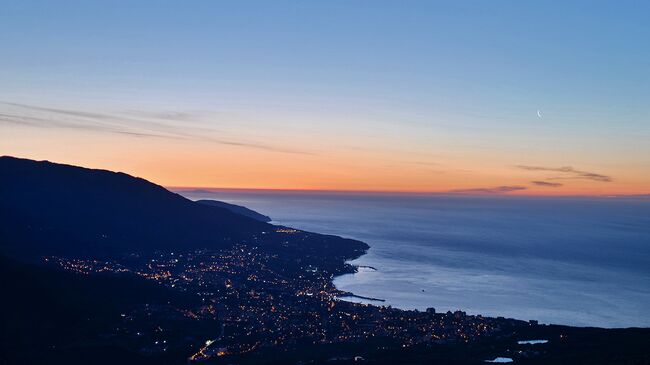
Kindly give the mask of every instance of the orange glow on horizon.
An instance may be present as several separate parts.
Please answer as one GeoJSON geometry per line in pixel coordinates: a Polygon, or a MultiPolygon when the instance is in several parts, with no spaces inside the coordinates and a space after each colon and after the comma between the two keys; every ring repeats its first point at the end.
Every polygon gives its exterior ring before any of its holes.
{"type": "MultiPolygon", "coordinates": [[[[412,152],[398,152],[380,149],[348,150],[341,148],[328,150],[314,142],[310,147],[317,152],[313,154],[284,153],[235,146],[219,145],[189,140],[139,139],[135,137],[103,134],[89,136],[88,132],[73,131],[63,136],[53,131],[44,129],[16,129],[0,148],[0,154],[124,172],[169,187],[195,187],[214,188],[403,193],[445,193],[457,190],[488,189],[515,187],[512,191],[503,192],[508,195],[561,196],[579,195],[584,196],[637,195],[650,193],[650,171],[632,165],[622,166],[610,164],[607,168],[590,166],[587,162],[574,165],[589,172],[602,173],[612,177],[609,182],[597,181],[577,176],[545,171],[528,171],[515,167],[523,162],[497,150],[477,154],[464,151],[451,153],[431,163],[422,163],[423,158],[412,152]],[[554,187],[535,185],[536,180],[562,185],[554,187]],[[48,141],[48,143],[34,144],[33,140],[48,141]]],[[[560,157],[550,155],[543,160],[532,155],[523,161],[531,165],[563,167],[560,157]]],[[[307,149],[296,143],[289,145],[295,149],[307,149]]]]}

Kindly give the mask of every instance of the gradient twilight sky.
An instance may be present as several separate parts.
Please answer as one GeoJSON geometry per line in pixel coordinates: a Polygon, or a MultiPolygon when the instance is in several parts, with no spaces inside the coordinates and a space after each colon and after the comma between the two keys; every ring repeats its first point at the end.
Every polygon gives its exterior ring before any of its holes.
{"type": "Polygon", "coordinates": [[[0,1],[0,154],[124,171],[167,186],[395,191],[452,191],[476,193],[545,194],[650,194],[650,2],[642,1],[250,1],[0,1]]]}

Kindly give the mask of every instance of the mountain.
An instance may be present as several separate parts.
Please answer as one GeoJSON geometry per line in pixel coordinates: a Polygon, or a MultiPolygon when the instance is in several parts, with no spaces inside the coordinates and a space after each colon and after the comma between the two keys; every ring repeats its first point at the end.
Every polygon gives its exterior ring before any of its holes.
{"type": "Polygon", "coordinates": [[[358,241],[331,236],[300,232],[289,237],[275,226],[238,214],[221,207],[196,203],[146,180],[121,173],[4,156],[0,159],[0,252],[22,258],[37,258],[43,255],[72,254],[76,256],[100,257],[106,255],[209,248],[224,248],[239,243],[254,245],[289,255],[325,255],[328,259],[337,260],[357,257],[367,249],[367,245],[358,241]]]}
{"type": "Polygon", "coordinates": [[[237,205],[215,200],[198,200],[197,203],[223,208],[228,210],[234,213],[254,219],[258,221],[265,222],[270,222],[272,219],[268,216],[259,213],[243,206],[237,205]]]}
{"type": "Polygon", "coordinates": [[[351,270],[344,260],[359,257],[368,246],[358,241],[275,226],[231,211],[224,207],[194,202],[143,179],[121,173],[4,156],[0,158],[0,277],[9,278],[2,286],[2,293],[8,300],[0,301],[0,363],[100,364],[169,364],[186,363],[189,355],[196,351],[195,346],[214,336],[219,323],[215,316],[196,321],[190,313],[204,308],[200,296],[170,289],[133,274],[103,274],[81,275],[62,271],[41,257],[50,255],[91,260],[145,257],[157,252],[186,252],[199,249],[227,249],[243,244],[271,254],[275,261],[266,267],[284,275],[305,275],[304,267],[318,267],[333,275],[351,270]]]}

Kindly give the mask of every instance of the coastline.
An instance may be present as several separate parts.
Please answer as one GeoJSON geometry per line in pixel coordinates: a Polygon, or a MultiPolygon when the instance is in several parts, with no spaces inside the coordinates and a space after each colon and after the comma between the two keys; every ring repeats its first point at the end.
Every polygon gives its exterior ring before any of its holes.
{"type": "MultiPolygon", "coordinates": [[[[459,222],[454,219],[480,206],[492,212],[493,202],[466,198],[450,201],[433,198],[424,201],[370,200],[364,198],[358,201],[354,197],[336,198],[317,198],[234,195],[189,195],[193,199],[221,199],[269,213],[275,219],[272,223],[294,227],[302,230],[350,238],[368,243],[373,247],[365,252],[350,252],[345,247],[336,251],[327,249],[327,255],[337,257],[326,264],[335,275],[332,279],[337,289],[359,295],[384,299],[396,308],[424,310],[432,304],[439,310],[465,309],[468,313],[519,318],[533,318],[545,323],[616,328],[644,325],[643,317],[636,318],[634,304],[626,295],[639,279],[637,273],[616,271],[617,262],[607,261],[607,265],[592,265],[604,255],[596,254],[586,262],[582,256],[576,256],[579,246],[569,251],[564,245],[548,244],[548,250],[542,249],[552,236],[553,232],[566,226],[586,207],[579,206],[572,210],[557,202],[535,202],[514,200],[499,207],[499,213],[509,217],[528,217],[532,207],[557,207],[567,211],[565,220],[554,222],[539,234],[529,236],[530,230],[514,230],[501,241],[483,228],[482,223],[500,224],[490,217],[478,222],[459,222]],[[615,304],[610,310],[588,303],[585,296],[573,296],[570,301],[563,300],[573,289],[615,304]],[[527,237],[536,243],[511,252],[507,249],[512,235],[527,237]],[[400,220],[396,227],[380,225],[394,216],[405,217],[419,213],[423,221],[400,220]],[[477,248],[469,236],[482,232],[487,243],[477,248]],[[617,286],[612,295],[603,289],[620,282],[628,284],[617,286]],[[607,279],[601,282],[584,281],[583,277],[597,278],[603,275],[607,279]],[[345,270],[337,269],[344,255],[348,261],[345,270]],[[547,260],[545,256],[556,256],[561,253],[560,261],[547,260]],[[443,211],[438,206],[453,203],[453,207],[443,211]],[[555,276],[567,281],[567,285],[558,285],[555,276]],[[417,240],[408,233],[413,230],[418,232],[417,240]],[[520,262],[512,259],[525,252],[520,262]],[[449,235],[455,232],[465,232],[459,236],[449,235]],[[443,241],[433,241],[438,236],[443,241]],[[376,271],[362,266],[372,266],[376,271]],[[546,287],[549,295],[543,295],[546,287]]],[[[614,216],[592,213],[588,219],[605,224],[624,214],[634,214],[630,207],[598,203],[597,207],[612,208],[614,216]]],[[[622,237],[618,231],[604,232],[597,241],[603,244],[622,237]]],[[[531,229],[537,227],[536,221],[526,220],[531,229]]],[[[641,293],[639,298],[644,300],[645,294],[641,293]]],[[[590,244],[579,239],[580,244],[590,244]]],[[[622,254],[613,258],[625,258],[622,254]]]]}
{"type": "Polygon", "coordinates": [[[353,268],[352,271],[347,273],[343,273],[339,275],[336,275],[331,278],[330,283],[339,293],[336,297],[337,300],[341,300],[356,303],[368,304],[372,305],[377,304],[372,302],[386,303],[386,299],[379,298],[367,296],[359,295],[349,291],[345,291],[338,288],[334,283],[335,279],[347,275],[354,275],[358,273],[360,269],[366,269],[375,272],[379,270],[375,267],[366,265],[357,265],[349,263],[367,254],[367,252],[370,246],[366,244],[369,247],[362,254],[354,258],[346,260],[344,263],[345,266],[353,268]],[[358,299],[356,301],[353,299],[358,299]]]}

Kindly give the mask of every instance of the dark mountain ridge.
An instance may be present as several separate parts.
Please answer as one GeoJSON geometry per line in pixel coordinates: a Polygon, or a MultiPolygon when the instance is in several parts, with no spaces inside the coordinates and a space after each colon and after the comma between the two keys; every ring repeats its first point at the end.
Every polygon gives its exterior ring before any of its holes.
{"type": "Polygon", "coordinates": [[[368,248],[363,242],[331,236],[311,234],[309,240],[292,237],[287,245],[285,235],[276,232],[278,227],[232,212],[224,208],[196,203],[143,179],[121,173],[4,156],[0,160],[0,250],[22,259],[49,254],[69,254],[98,257],[120,253],[137,253],[149,251],[229,247],[236,243],[250,243],[280,250],[289,248],[339,258],[352,258],[361,254],[368,248]],[[263,234],[264,240],[258,240],[263,234]]]}

